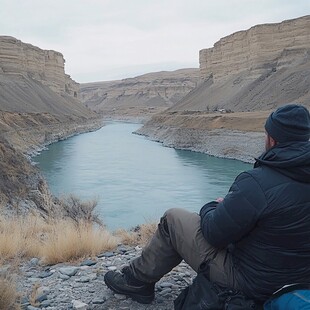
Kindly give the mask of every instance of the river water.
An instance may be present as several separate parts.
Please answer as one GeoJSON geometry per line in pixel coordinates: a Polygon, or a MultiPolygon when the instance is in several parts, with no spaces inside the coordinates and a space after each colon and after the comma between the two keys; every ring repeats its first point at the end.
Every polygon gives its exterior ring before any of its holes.
{"type": "Polygon", "coordinates": [[[164,147],[159,143],[151,141],[142,136],[131,134],[142,125],[117,122],[112,122],[97,131],[83,134],[53,144],[33,159],[38,165],[42,173],[46,179],[53,194],[58,195],[74,194],[83,199],[94,199],[98,200],[97,212],[109,229],[130,228],[136,225],[150,221],[157,221],[167,208],[180,207],[197,212],[205,203],[214,199],[225,196],[235,177],[242,171],[250,169],[251,165],[239,161],[212,157],[204,154],[164,147]]]}

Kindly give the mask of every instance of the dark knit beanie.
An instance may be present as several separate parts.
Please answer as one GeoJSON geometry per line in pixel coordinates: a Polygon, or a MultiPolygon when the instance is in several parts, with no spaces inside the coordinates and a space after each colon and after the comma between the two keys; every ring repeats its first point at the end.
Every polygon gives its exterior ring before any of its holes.
{"type": "Polygon", "coordinates": [[[308,109],[303,106],[295,104],[289,104],[279,108],[268,117],[265,126],[267,132],[274,140],[278,142],[299,141],[308,141],[310,137],[310,115],[308,109]]]}

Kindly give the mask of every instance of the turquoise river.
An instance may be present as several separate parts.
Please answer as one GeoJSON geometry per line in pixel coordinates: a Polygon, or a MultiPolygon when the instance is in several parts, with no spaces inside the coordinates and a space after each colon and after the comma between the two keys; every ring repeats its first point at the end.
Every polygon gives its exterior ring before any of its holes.
{"type": "Polygon", "coordinates": [[[98,203],[96,211],[109,229],[130,228],[142,223],[153,221],[157,221],[167,208],[180,207],[196,212],[207,202],[226,195],[233,180],[242,171],[250,169],[251,165],[239,161],[212,157],[204,154],[164,147],[159,143],[151,141],[142,136],[131,134],[142,125],[119,122],[111,122],[97,131],[78,135],[63,141],[52,144],[33,159],[38,165],[42,173],[46,179],[53,194],[61,196],[62,195],[74,194],[83,199],[96,199],[98,203]]]}

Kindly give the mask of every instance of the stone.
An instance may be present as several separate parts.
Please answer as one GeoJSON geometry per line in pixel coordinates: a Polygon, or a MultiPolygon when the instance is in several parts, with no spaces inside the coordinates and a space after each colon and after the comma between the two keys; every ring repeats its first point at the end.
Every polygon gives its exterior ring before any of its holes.
{"type": "Polygon", "coordinates": [[[63,267],[59,269],[59,272],[64,275],[70,276],[70,277],[75,275],[79,269],[80,268],[74,267],[63,267]]]}
{"type": "Polygon", "coordinates": [[[37,266],[39,264],[40,260],[37,258],[32,258],[29,262],[30,266],[37,266]]]}
{"type": "Polygon", "coordinates": [[[48,299],[47,294],[43,294],[45,293],[38,295],[35,301],[39,303],[42,303],[40,302],[44,301],[48,299]]]}
{"type": "Polygon", "coordinates": [[[169,282],[161,282],[159,285],[163,288],[170,288],[173,284],[169,282]]]}
{"type": "Polygon", "coordinates": [[[49,271],[44,271],[37,275],[39,278],[43,278],[50,277],[52,274],[53,276],[53,273],[49,271]]]}
{"type": "Polygon", "coordinates": [[[94,299],[93,299],[92,303],[95,304],[102,304],[107,300],[104,298],[96,298],[94,299]]]}
{"type": "Polygon", "coordinates": [[[97,262],[93,260],[86,260],[84,261],[79,265],[84,266],[92,266],[96,264],[97,264],[97,262]]]}
{"type": "Polygon", "coordinates": [[[105,252],[101,254],[100,253],[97,257],[99,258],[106,257],[113,257],[114,255],[114,253],[112,252],[105,252]]]}
{"type": "Polygon", "coordinates": [[[87,310],[87,304],[84,303],[78,300],[73,300],[72,303],[74,309],[81,310],[87,310]]]}

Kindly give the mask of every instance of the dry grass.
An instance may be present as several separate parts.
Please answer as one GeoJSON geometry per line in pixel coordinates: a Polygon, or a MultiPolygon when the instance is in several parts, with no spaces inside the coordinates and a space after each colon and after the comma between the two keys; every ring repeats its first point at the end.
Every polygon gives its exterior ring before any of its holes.
{"type": "Polygon", "coordinates": [[[0,309],[7,310],[11,310],[16,309],[14,310],[20,309],[19,305],[17,303],[18,296],[14,282],[11,278],[2,276],[1,278],[0,276],[0,309]]]}
{"type": "Polygon", "coordinates": [[[118,243],[134,245],[142,245],[146,244],[156,229],[156,223],[149,223],[143,224],[130,231],[120,230],[112,234],[106,230],[104,226],[95,224],[89,220],[80,219],[72,221],[71,217],[52,219],[47,220],[38,215],[29,215],[27,216],[17,216],[8,218],[0,215],[0,261],[5,262],[14,259],[15,261],[25,258],[37,257],[47,264],[53,264],[77,260],[87,257],[93,256],[116,247],[118,243]]]}
{"type": "Polygon", "coordinates": [[[117,237],[112,236],[103,226],[95,226],[94,224],[83,221],[76,222],[69,219],[46,221],[40,217],[36,216],[26,216],[28,217],[0,218],[0,258],[5,261],[13,258],[36,257],[42,258],[45,262],[50,264],[69,261],[98,254],[103,251],[108,250],[116,246],[119,241],[117,237]]]}
{"type": "Polygon", "coordinates": [[[43,219],[33,216],[29,216],[25,218],[21,217],[16,217],[10,218],[0,217],[0,256],[2,260],[8,260],[14,258],[18,258],[28,256],[38,256],[38,242],[33,242],[39,240],[40,233],[44,233],[46,228],[43,223],[43,219]],[[36,246],[33,244],[36,243],[36,246]]]}
{"type": "Polygon", "coordinates": [[[119,241],[119,239],[114,236],[102,227],[96,227],[92,224],[85,222],[80,222],[77,224],[67,220],[67,221],[64,220],[54,224],[53,229],[50,233],[46,235],[45,239],[40,249],[40,257],[43,257],[45,263],[52,264],[63,262],[70,261],[89,256],[93,256],[116,247],[119,241]]]}
{"type": "Polygon", "coordinates": [[[145,245],[150,239],[153,235],[157,227],[157,223],[147,223],[140,225],[133,229],[133,230],[129,231],[121,229],[116,231],[115,234],[121,241],[123,244],[132,245],[145,245]]]}
{"type": "Polygon", "coordinates": [[[40,289],[40,285],[39,283],[35,283],[29,296],[29,301],[31,305],[35,307],[39,306],[39,303],[37,302],[38,294],[39,296],[38,291],[39,287],[40,289]]]}

